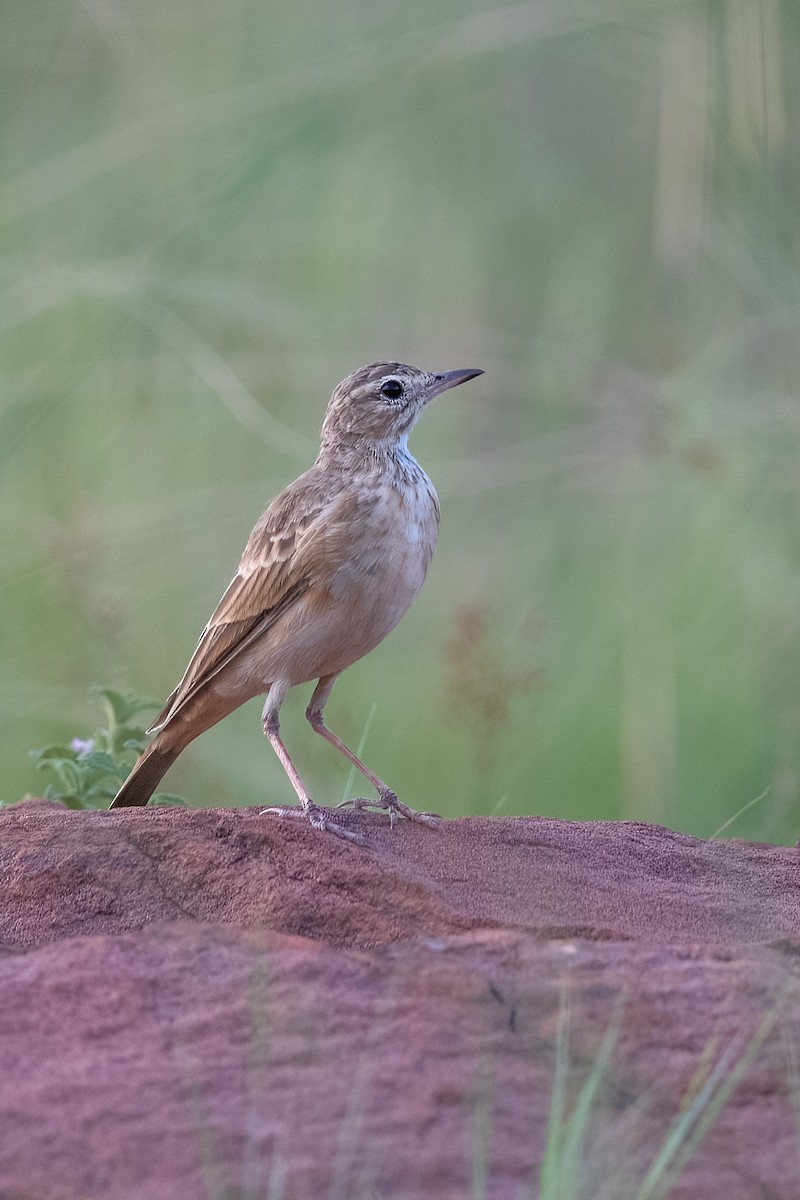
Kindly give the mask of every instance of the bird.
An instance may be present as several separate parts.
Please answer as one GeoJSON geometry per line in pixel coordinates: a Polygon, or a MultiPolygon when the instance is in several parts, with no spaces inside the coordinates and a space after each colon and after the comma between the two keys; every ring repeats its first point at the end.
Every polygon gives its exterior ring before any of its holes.
{"type": "Polygon", "coordinates": [[[361,833],[340,824],[311,798],[280,736],[279,711],[289,689],[316,679],[306,716],[314,731],[324,737],[373,785],[379,800],[358,799],[347,803],[386,810],[393,827],[398,817],[434,826],[437,817],[410,808],[324,723],[324,707],[341,672],[379,645],[405,614],[423,583],[437,543],[440,512],[438,498],[431,480],[408,449],[408,435],[431,399],[484,373],[470,368],[432,373],[399,362],[378,361],[356,370],[335,387],[326,408],[316,462],[271,502],[253,528],[235,574],[202,633],[182,679],[147,732],[153,735],[109,807],[145,806],[169,767],[190,742],[254,696],[266,695],[261,724],[299,799],[299,806],[273,806],[261,812],[305,818],[313,828],[363,843],[361,833]]]}

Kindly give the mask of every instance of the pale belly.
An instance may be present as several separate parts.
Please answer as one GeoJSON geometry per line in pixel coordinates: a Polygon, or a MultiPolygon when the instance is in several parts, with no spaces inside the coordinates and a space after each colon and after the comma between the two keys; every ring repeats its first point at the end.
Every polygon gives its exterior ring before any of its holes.
{"type": "Polygon", "coordinates": [[[427,567],[418,554],[415,563],[405,556],[398,562],[377,564],[371,574],[364,575],[355,570],[342,570],[332,582],[329,602],[320,609],[312,597],[307,606],[302,600],[298,603],[283,650],[274,666],[278,668],[275,674],[293,684],[340,672],[376,647],[391,631],[407,611],[422,585],[427,567]]]}
{"type": "Polygon", "coordinates": [[[246,687],[255,693],[266,691],[271,684],[281,680],[292,686],[328,675],[337,674],[376,647],[403,617],[423,584],[435,547],[438,522],[434,505],[423,507],[416,522],[383,519],[367,526],[353,538],[351,555],[326,581],[325,586],[311,587],[258,643],[253,644],[251,653],[233,662],[227,679],[218,681],[224,690],[246,687]]]}

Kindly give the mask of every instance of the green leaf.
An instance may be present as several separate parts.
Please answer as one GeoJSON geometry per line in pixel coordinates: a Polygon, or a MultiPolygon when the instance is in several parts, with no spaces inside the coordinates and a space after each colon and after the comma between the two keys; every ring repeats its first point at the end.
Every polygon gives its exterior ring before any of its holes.
{"type": "Polygon", "coordinates": [[[129,738],[123,743],[122,748],[124,750],[132,750],[139,754],[144,749],[148,742],[147,737],[143,735],[140,737],[133,737],[129,738]]]}
{"type": "Polygon", "coordinates": [[[156,806],[179,806],[188,807],[188,801],[184,798],[176,794],[166,793],[156,793],[152,799],[152,803],[156,806]]]}
{"type": "Polygon", "coordinates": [[[66,760],[75,761],[78,757],[75,751],[70,747],[62,745],[54,744],[43,748],[29,751],[30,758],[39,765],[44,765],[51,760],[66,760]]]}
{"type": "Polygon", "coordinates": [[[81,810],[84,806],[79,797],[73,794],[62,794],[59,798],[63,804],[70,809],[75,810],[81,810]]]}
{"type": "Polygon", "coordinates": [[[126,768],[107,753],[100,751],[93,751],[88,754],[79,758],[79,764],[93,770],[100,771],[105,774],[109,774],[122,779],[127,772],[126,768]]]}
{"type": "Polygon", "coordinates": [[[117,725],[123,725],[140,712],[158,707],[158,703],[150,699],[138,696],[132,693],[122,693],[113,689],[96,687],[91,691],[104,699],[107,709],[113,717],[113,723],[117,725]]]}
{"type": "Polygon", "coordinates": [[[129,741],[140,742],[145,744],[150,740],[141,726],[125,725],[118,728],[116,732],[120,748],[124,747],[126,739],[129,741]]]}

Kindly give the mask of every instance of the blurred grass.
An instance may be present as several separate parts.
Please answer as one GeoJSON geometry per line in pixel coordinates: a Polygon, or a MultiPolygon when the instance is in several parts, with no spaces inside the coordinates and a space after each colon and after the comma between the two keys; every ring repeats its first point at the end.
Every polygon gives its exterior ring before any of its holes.
{"type": "MultiPolygon", "coordinates": [[[[0,13],[0,371],[0,590],[0,760],[6,801],[41,786],[26,750],[94,727],[87,687],[95,682],[163,697],[174,685],[264,503],[312,461],[325,400],[338,379],[370,359],[393,357],[436,369],[481,365],[486,379],[445,399],[418,428],[413,446],[439,486],[444,513],[440,548],[422,597],[392,637],[340,681],[328,712],[334,728],[355,743],[377,702],[364,755],[409,803],[451,814],[486,811],[648,819],[707,836],[765,790],[727,835],[796,841],[800,822],[799,149],[800,10],[786,0],[579,0],[506,5],[468,0],[338,0],[326,6],[234,0],[232,4],[33,0],[0,13]]],[[[192,745],[166,783],[198,804],[276,802],[291,792],[261,736],[254,703],[192,745]]],[[[300,694],[286,703],[284,733],[320,802],[339,798],[347,769],[304,725],[300,694]]]]}

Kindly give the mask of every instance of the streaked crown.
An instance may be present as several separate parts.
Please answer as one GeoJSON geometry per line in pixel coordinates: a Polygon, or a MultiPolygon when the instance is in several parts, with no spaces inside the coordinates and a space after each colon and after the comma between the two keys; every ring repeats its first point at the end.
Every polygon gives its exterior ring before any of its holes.
{"type": "Polygon", "coordinates": [[[335,388],[328,405],[322,431],[322,444],[330,446],[339,441],[350,446],[355,442],[378,442],[390,445],[405,439],[427,403],[441,392],[482,374],[482,370],[472,369],[439,373],[427,372],[406,364],[394,362],[375,362],[361,368],[346,378],[335,388]]]}

